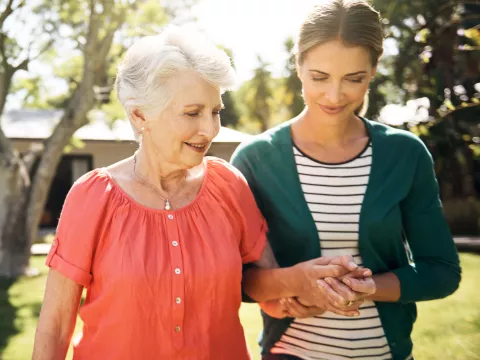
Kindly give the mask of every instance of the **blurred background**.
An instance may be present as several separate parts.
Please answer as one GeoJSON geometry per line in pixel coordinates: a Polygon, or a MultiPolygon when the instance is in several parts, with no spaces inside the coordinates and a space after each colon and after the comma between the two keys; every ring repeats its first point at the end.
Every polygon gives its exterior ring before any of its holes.
{"type": "MultiPolygon", "coordinates": [[[[44,264],[66,194],[75,180],[92,169],[108,165],[131,155],[136,147],[129,125],[112,89],[117,63],[127,49],[138,37],[156,33],[167,24],[194,23],[231,56],[239,78],[238,89],[223,95],[222,128],[208,154],[228,160],[239,143],[300,113],[303,108],[300,83],[293,68],[290,53],[298,26],[314,0],[10,0],[0,0],[0,360],[22,360],[31,358],[35,328],[41,306],[47,270],[44,264]]],[[[444,210],[461,255],[464,276],[459,290],[450,298],[421,304],[414,337],[416,359],[480,359],[480,295],[478,278],[480,271],[480,91],[480,1],[442,0],[374,0],[373,5],[382,15],[385,32],[385,52],[370,90],[368,118],[410,131],[421,137],[434,156],[444,210]]],[[[240,311],[252,352],[258,357],[257,337],[262,326],[256,305],[244,305],[240,311]]],[[[76,333],[82,328],[79,320],[76,333]]]]}

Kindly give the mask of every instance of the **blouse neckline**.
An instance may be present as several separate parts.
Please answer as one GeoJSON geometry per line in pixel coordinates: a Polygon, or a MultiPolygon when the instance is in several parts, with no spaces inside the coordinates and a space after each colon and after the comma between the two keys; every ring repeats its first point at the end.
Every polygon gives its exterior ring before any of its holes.
{"type": "Polygon", "coordinates": [[[208,159],[204,158],[202,163],[204,168],[204,178],[201,186],[199,191],[193,200],[189,203],[181,208],[169,210],[161,209],[156,209],[142,204],[137,201],[120,186],[113,177],[108,170],[104,166],[98,170],[103,173],[108,179],[113,188],[116,189],[127,202],[145,211],[153,213],[168,214],[177,214],[182,212],[187,211],[197,203],[201,198],[204,194],[209,183],[211,174],[210,175],[211,170],[208,159]]]}

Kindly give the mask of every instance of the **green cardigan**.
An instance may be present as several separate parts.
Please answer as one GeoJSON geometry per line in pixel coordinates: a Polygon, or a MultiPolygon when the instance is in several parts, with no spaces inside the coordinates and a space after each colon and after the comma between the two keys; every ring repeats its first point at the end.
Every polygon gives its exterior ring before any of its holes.
{"type": "MultiPolygon", "coordinates": [[[[374,274],[393,272],[399,278],[401,286],[400,300],[394,303],[382,302],[376,303],[394,359],[404,360],[412,351],[411,331],[417,314],[415,302],[442,298],[454,292],[458,287],[461,275],[458,255],[442,210],[431,156],[422,141],[411,133],[364,119],[371,139],[373,151],[371,173],[361,209],[359,229],[359,250],[365,267],[370,268],[374,274]],[[406,236],[415,263],[409,261],[404,241],[406,236]]],[[[232,162],[245,176],[269,227],[268,239],[280,266],[286,267],[321,256],[318,232],[302,191],[294,159],[290,126],[290,121],[268,131],[239,146],[232,158],[232,162]]],[[[268,353],[271,347],[277,342],[293,320],[292,318],[276,319],[263,313],[264,327],[261,343],[263,355],[268,353]]]]}

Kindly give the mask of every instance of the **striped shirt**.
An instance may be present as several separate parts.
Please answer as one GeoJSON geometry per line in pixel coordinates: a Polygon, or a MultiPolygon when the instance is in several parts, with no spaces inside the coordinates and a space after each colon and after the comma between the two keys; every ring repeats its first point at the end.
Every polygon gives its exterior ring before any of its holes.
{"type": "MultiPolygon", "coordinates": [[[[294,152],[297,169],[304,196],[317,227],[322,255],[328,256],[351,255],[359,266],[363,264],[358,247],[360,212],[369,177],[372,158],[372,148],[369,143],[358,156],[346,162],[335,164],[326,164],[312,159],[294,147],[294,152]]],[[[312,318],[295,319],[281,338],[271,350],[271,353],[288,354],[307,360],[326,360],[365,359],[380,360],[393,358],[374,302],[366,301],[360,308],[360,316],[353,318],[341,316],[330,312],[312,318]]]]}

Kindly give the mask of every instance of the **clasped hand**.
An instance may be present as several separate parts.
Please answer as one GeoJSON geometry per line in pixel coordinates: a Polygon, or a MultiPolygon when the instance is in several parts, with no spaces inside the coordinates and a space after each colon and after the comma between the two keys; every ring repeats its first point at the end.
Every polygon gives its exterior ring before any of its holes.
{"type": "Polygon", "coordinates": [[[296,276],[299,287],[297,296],[279,301],[284,316],[299,318],[315,316],[327,311],[346,316],[358,316],[360,306],[365,300],[376,292],[376,287],[373,279],[371,270],[357,266],[351,256],[343,256],[339,257],[322,257],[301,263],[294,266],[296,276]]]}

